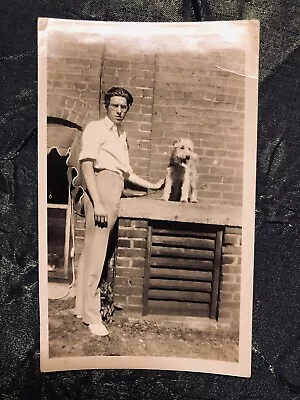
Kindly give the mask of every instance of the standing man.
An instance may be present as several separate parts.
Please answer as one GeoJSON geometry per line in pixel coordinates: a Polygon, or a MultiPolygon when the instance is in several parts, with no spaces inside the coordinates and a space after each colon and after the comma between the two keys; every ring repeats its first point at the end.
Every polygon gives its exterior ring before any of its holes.
{"type": "Polygon", "coordinates": [[[122,127],[122,123],[133,102],[133,97],[125,88],[113,87],[105,95],[104,101],[107,115],[104,119],[90,122],[86,127],[82,136],[82,147],[79,157],[82,172],[86,187],[83,202],[85,211],[86,221],[84,248],[79,261],[76,289],[76,296],[75,313],[78,318],[82,318],[83,323],[87,324],[92,334],[105,337],[108,333],[100,314],[100,293],[99,284],[105,260],[109,236],[117,218],[119,204],[123,189],[125,179],[147,189],[157,190],[161,188],[164,181],[162,180],[154,184],[134,174],[130,166],[126,134],[122,127]]]}

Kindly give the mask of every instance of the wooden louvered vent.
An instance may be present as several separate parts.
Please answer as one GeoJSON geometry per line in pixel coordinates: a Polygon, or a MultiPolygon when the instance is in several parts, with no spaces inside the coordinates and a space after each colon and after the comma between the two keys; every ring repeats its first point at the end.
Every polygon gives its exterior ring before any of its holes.
{"type": "Polygon", "coordinates": [[[176,222],[154,221],[148,228],[146,268],[144,278],[143,307],[143,315],[154,314],[208,317],[217,319],[217,304],[218,298],[223,230],[220,226],[176,222]]]}

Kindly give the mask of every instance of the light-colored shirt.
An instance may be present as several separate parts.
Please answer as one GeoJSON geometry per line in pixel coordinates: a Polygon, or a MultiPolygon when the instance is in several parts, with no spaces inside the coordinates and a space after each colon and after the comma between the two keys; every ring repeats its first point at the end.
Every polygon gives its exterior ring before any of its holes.
{"type": "Polygon", "coordinates": [[[105,118],[97,121],[93,121],[88,124],[84,130],[82,136],[82,147],[79,156],[79,161],[82,161],[86,159],[90,159],[94,161],[94,170],[100,170],[104,169],[119,173],[123,177],[127,176],[132,173],[132,169],[130,165],[129,158],[127,141],[126,137],[126,133],[122,127],[118,127],[106,116],[105,118]]]}

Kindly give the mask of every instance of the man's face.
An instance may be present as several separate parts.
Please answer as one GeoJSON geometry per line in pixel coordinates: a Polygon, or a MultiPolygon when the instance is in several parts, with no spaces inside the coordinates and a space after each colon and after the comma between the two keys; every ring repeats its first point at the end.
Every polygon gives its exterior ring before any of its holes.
{"type": "Polygon", "coordinates": [[[117,125],[121,124],[124,119],[129,108],[127,104],[127,101],[125,97],[118,96],[114,96],[110,98],[110,103],[107,108],[107,115],[110,120],[116,125],[117,125]]]}

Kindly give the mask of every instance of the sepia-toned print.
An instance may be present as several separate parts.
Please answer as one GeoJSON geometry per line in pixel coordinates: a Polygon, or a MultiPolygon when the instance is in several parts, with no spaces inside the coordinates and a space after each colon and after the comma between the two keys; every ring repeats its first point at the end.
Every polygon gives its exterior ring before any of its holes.
{"type": "Polygon", "coordinates": [[[185,370],[250,377],[251,368],[251,325],[253,270],[258,59],[258,21],[191,23],[116,23],[39,19],[39,239],[41,338],[41,371],[95,368],[124,368],[185,370]]]}

